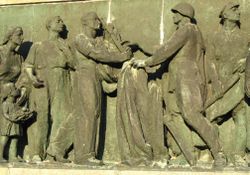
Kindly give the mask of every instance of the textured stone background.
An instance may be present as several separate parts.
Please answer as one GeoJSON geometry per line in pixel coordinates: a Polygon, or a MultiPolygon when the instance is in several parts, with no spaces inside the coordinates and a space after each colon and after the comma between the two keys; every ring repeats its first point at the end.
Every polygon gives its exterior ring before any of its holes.
{"type": "MultiPolygon", "coordinates": [[[[93,10],[106,20],[108,16],[116,25],[125,39],[139,43],[142,47],[151,52],[155,50],[163,40],[166,40],[173,31],[172,16],[170,10],[174,5],[183,0],[100,0],[84,1],[54,2],[52,3],[26,4],[20,5],[3,5],[0,9],[0,39],[1,39],[8,26],[19,25],[23,26],[25,33],[25,40],[32,41],[40,41],[47,37],[47,32],[44,26],[46,18],[53,15],[61,15],[69,29],[69,40],[78,33],[80,32],[80,16],[84,13],[93,10]]],[[[224,4],[230,0],[185,0],[191,3],[196,8],[196,17],[205,39],[211,35],[218,27],[219,20],[218,15],[224,4]]],[[[248,17],[250,17],[250,0],[240,0],[242,13],[242,29],[246,31],[250,28],[248,17]]],[[[1,0],[0,4],[8,3],[21,2],[23,3],[33,1],[38,2],[50,0],[1,0]]]]}
{"type": "MultiPolygon", "coordinates": [[[[45,21],[49,16],[60,15],[63,19],[69,31],[68,38],[70,40],[81,31],[80,20],[81,15],[89,11],[96,11],[100,17],[104,18],[105,21],[113,21],[121,33],[124,39],[136,42],[142,46],[147,51],[152,52],[165,40],[167,40],[174,29],[174,26],[172,22],[172,16],[170,9],[176,4],[184,0],[103,0],[81,1],[59,2],[54,2],[60,0],[53,0],[53,3],[24,4],[18,5],[6,5],[17,3],[49,1],[50,0],[0,0],[0,41],[1,41],[5,32],[9,26],[18,25],[22,26],[24,30],[25,43],[24,52],[34,42],[44,40],[47,38],[47,32],[45,28],[45,21]]],[[[219,26],[219,18],[218,18],[221,8],[230,0],[185,0],[195,6],[196,12],[196,19],[203,33],[205,39],[211,36],[219,26]]],[[[114,140],[116,141],[115,120],[115,98],[108,98],[107,102],[111,107],[107,109],[106,146],[104,157],[105,160],[114,160],[118,157],[117,142],[115,145],[114,140]]],[[[250,0],[240,0],[242,13],[242,30],[248,32],[250,29],[250,0]]]]}
{"type": "Polygon", "coordinates": [[[58,1],[56,2],[61,1],[75,1],[73,0],[1,0],[0,3],[0,5],[4,4],[2,5],[11,4],[16,4],[31,3],[39,3],[46,2],[50,2],[54,1],[52,2],[58,1]]]}

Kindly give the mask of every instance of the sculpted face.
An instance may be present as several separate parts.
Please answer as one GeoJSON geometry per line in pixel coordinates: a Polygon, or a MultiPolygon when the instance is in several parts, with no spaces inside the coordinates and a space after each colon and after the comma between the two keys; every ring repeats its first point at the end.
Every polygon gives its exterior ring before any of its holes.
{"type": "Polygon", "coordinates": [[[62,19],[59,17],[58,17],[54,18],[54,19],[50,24],[49,30],[50,29],[52,31],[58,32],[62,32],[64,27],[64,23],[62,19]]]}
{"type": "Polygon", "coordinates": [[[96,18],[89,19],[88,22],[88,26],[92,28],[97,30],[98,29],[100,28],[100,23],[101,25],[99,18],[96,17],[96,18]]]}
{"type": "Polygon", "coordinates": [[[17,28],[16,30],[11,37],[10,40],[17,45],[21,45],[23,41],[24,37],[23,39],[23,30],[21,28],[17,28]]]}
{"type": "Polygon", "coordinates": [[[91,34],[93,38],[96,37],[97,31],[100,29],[101,25],[100,26],[101,23],[98,17],[93,17],[95,18],[91,18],[86,21],[87,22],[86,26],[87,25],[91,31],[91,34]]]}
{"type": "Polygon", "coordinates": [[[174,24],[178,24],[182,19],[183,17],[180,13],[176,12],[172,14],[175,14],[173,16],[173,20],[174,24]]]}
{"type": "Polygon", "coordinates": [[[240,11],[238,6],[236,6],[229,9],[226,9],[223,14],[223,17],[226,19],[233,21],[240,21],[240,11]]]}

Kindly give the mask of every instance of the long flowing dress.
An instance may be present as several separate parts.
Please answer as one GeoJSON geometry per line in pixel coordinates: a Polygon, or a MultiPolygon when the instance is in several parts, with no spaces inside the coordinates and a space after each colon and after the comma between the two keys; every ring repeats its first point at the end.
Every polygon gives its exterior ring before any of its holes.
{"type": "Polygon", "coordinates": [[[13,83],[13,87],[15,87],[15,83],[17,82],[19,77],[21,73],[23,59],[21,55],[20,54],[16,52],[12,53],[8,52],[7,48],[5,46],[1,46],[0,49],[0,94],[1,98],[0,107],[1,111],[0,124],[0,135],[7,136],[17,136],[21,134],[21,131],[19,125],[10,121],[3,116],[2,105],[2,98],[3,94],[2,93],[3,86],[5,86],[5,84],[13,83]]]}
{"type": "Polygon", "coordinates": [[[117,124],[118,142],[120,146],[120,151],[121,159],[122,163],[130,165],[134,165],[147,164],[154,160],[160,160],[166,157],[166,148],[164,147],[163,124],[163,117],[162,98],[160,86],[153,82],[148,83],[148,76],[147,72],[143,69],[137,70],[128,65],[124,65],[124,67],[118,79],[117,110],[116,116],[117,124]]]}

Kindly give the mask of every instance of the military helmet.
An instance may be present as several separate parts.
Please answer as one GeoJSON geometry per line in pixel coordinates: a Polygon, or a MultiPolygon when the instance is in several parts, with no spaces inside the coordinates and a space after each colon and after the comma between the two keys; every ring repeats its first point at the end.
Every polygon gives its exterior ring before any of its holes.
{"type": "Polygon", "coordinates": [[[183,2],[181,3],[180,3],[175,6],[170,10],[174,13],[176,13],[177,12],[184,16],[189,17],[191,19],[193,19],[195,14],[195,11],[193,7],[188,3],[183,2]]]}
{"type": "Polygon", "coordinates": [[[223,8],[220,13],[219,18],[223,18],[225,16],[223,15],[225,11],[234,7],[238,7],[241,5],[239,3],[235,2],[230,2],[226,4],[223,8]]]}

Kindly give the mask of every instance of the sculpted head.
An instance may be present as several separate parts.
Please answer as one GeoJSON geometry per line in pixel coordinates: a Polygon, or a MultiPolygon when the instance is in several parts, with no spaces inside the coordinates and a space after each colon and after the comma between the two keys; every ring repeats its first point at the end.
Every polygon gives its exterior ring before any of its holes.
{"type": "Polygon", "coordinates": [[[97,34],[97,32],[101,27],[101,23],[99,18],[95,12],[89,12],[85,14],[84,14],[81,19],[81,22],[83,26],[83,28],[85,32],[85,34],[86,34],[90,37],[91,37],[95,38],[97,34]]]}
{"type": "Polygon", "coordinates": [[[60,16],[55,16],[50,18],[49,18],[46,23],[46,29],[49,31],[53,31],[59,33],[63,31],[64,27],[64,23],[60,16]]]}
{"type": "Polygon", "coordinates": [[[223,24],[225,20],[228,20],[234,22],[239,22],[240,20],[240,12],[239,8],[240,4],[238,3],[232,2],[230,2],[224,6],[220,13],[219,17],[220,17],[222,21],[221,20],[222,24],[223,24]]]}
{"type": "Polygon", "coordinates": [[[20,94],[20,93],[15,87],[13,83],[7,83],[3,85],[2,88],[1,97],[1,101],[5,101],[7,98],[11,101],[9,102],[14,102],[15,98],[17,98],[20,94]]]}
{"type": "Polygon", "coordinates": [[[82,24],[83,26],[87,26],[91,28],[96,30],[100,28],[100,25],[101,23],[99,18],[95,12],[89,12],[85,14],[84,14],[81,19],[82,24]]]}
{"type": "Polygon", "coordinates": [[[188,18],[190,19],[190,22],[193,18],[194,20],[195,11],[193,7],[190,4],[183,2],[181,3],[180,3],[173,7],[171,10],[174,14],[173,18],[173,22],[176,24],[179,24],[183,19],[188,18]]]}
{"type": "Polygon", "coordinates": [[[18,27],[10,27],[7,31],[5,35],[3,40],[2,45],[5,45],[10,42],[14,45],[18,46],[22,44],[24,38],[23,37],[23,32],[22,28],[17,26],[18,27]]]}

